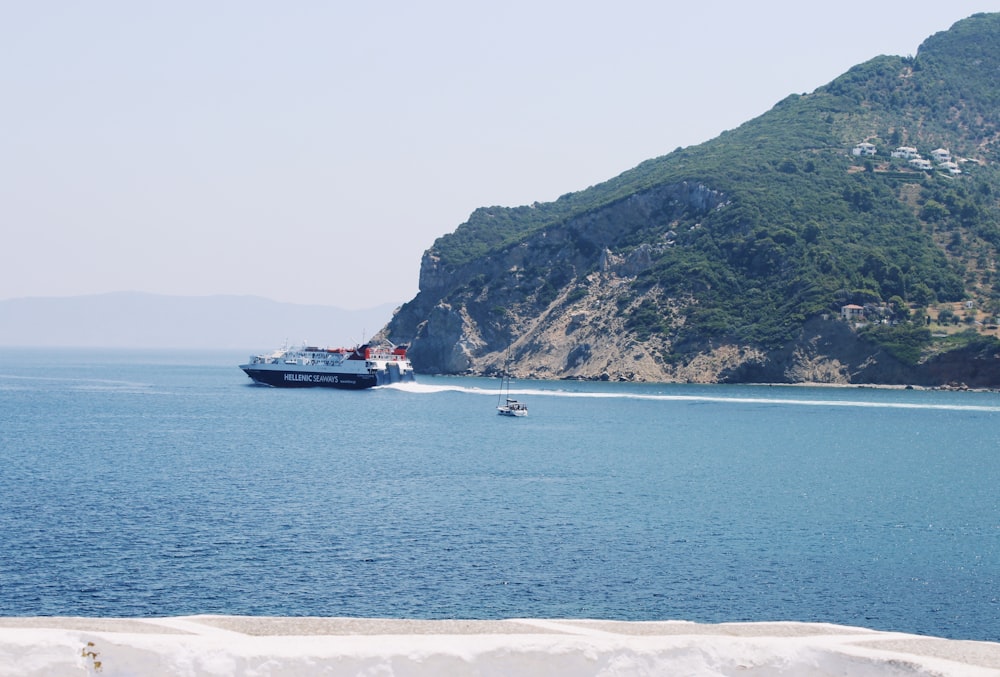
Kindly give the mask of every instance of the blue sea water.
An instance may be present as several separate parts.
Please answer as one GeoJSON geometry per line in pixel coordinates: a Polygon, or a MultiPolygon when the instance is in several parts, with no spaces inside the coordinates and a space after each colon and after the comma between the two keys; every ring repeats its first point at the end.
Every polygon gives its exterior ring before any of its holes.
{"type": "Polygon", "coordinates": [[[630,620],[682,619],[706,622],[784,620],[826,622],[967,639],[1000,641],[1000,394],[837,388],[592,383],[519,381],[514,385],[531,409],[527,419],[497,417],[496,380],[421,376],[419,382],[362,392],[254,387],[236,366],[244,354],[8,349],[0,359],[0,615],[160,616],[196,613],[444,618],[579,617],[630,620]]]}

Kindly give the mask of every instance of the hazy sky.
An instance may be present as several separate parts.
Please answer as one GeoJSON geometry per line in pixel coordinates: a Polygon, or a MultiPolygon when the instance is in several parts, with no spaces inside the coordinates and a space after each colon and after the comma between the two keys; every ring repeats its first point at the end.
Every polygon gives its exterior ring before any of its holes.
{"type": "Polygon", "coordinates": [[[608,179],[643,161],[709,139],[763,113],[788,94],[809,92],[878,54],[912,55],[925,38],[978,11],[995,11],[990,2],[843,0],[818,4],[789,0],[669,2],[661,0],[468,2],[296,2],[230,1],[0,1],[0,299],[132,291],[185,295],[250,294],[283,301],[359,308],[409,300],[417,291],[420,257],[436,238],[455,229],[476,207],[544,202],[608,179]]]}

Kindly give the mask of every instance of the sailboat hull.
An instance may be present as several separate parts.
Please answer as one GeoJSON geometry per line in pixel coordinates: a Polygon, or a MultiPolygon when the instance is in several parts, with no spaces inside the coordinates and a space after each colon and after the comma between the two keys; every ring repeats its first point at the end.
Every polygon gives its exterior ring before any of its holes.
{"type": "Polygon", "coordinates": [[[528,410],[526,405],[516,400],[507,398],[506,404],[497,406],[498,414],[502,416],[510,416],[519,417],[528,415],[528,410]]]}
{"type": "Polygon", "coordinates": [[[528,414],[527,409],[517,410],[512,410],[506,407],[500,406],[502,407],[498,407],[498,414],[502,416],[521,417],[527,416],[528,414]]]}

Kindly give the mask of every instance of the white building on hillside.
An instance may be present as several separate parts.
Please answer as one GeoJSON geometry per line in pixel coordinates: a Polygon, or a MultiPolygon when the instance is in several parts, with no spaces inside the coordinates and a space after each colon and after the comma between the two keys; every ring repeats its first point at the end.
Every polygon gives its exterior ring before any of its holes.
{"type": "Polygon", "coordinates": [[[849,304],[841,307],[841,315],[843,319],[849,321],[863,319],[864,317],[864,309],[862,306],[854,304],[849,304]]]}
{"type": "Polygon", "coordinates": [[[898,147],[897,149],[891,152],[891,157],[896,158],[910,159],[919,158],[920,156],[916,148],[912,147],[898,147]]]}
{"type": "Polygon", "coordinates": [[[863,142],[856,145],[852,150],[852,154],[855,156],[874,156],[877,152],[876,146],[867,142],[863,142]]]}

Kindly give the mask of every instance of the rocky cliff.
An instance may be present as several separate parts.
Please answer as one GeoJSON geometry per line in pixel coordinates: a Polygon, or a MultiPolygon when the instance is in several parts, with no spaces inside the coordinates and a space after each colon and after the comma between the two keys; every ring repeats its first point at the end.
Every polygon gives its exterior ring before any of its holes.
{"type": "MultiPolygon", "coordinates": [[[[725,205],[725,195],[699,184],[683,182],[641,192],[535,233],[514,244],[457,267],[447,267],[432,249],[423,255],[418,296],[400,309],[384,333],[392,342],[411,342],[410,356],[419,370],[434,373],[490,373],[498,369],[510,347],[516,371],[540,378],[591,378],[614,374],[614,379],[673,380],[672,370],[659,356],[669,351],[670,340],[661,336],[641,345],[628,329],[629,306],[641,306],[647,297],[637,297],[622,306],[629,282],[651,265],[654,252],[674,246],[677,233],[672,228],[682,219],[687,220],[725,205]],[[633,231],[652,223],[658,224],[659,238],[621,249],[633,231]]],[[[657,301],[680,307],[693,301],[689,298],[666,298],[657,301]]]]}

